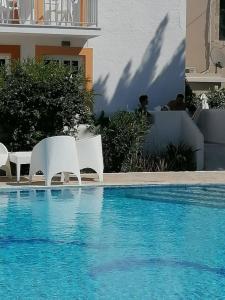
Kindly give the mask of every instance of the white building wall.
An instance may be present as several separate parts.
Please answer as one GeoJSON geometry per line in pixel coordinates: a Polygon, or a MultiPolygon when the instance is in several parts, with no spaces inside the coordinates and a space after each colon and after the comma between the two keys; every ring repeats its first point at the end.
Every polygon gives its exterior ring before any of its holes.
{"type": "Polygon", "coordinates": [[[184,92],[184,57],[185,45],[184,43],[186,31],[186,0],[116,0],[112,1],[104,0],[99,0],[99,25],[101,28],[101,36],[88,41],[86,46],[94,48],[94,86],[96,93],[101,94],[97,97],[96,110],[99,111],[103,110],[110,112],[120,109],[127,109],[132,110],[137,106],[139,94],[148,94],[150,98],[150,107],[152,108],[160,104],[165,104],[170,100],[175,98],[176,94],[184,92]]]}
{"type": "Polygon", "coordinates": [[[95,109],[97,113],[104,109],[108,113],[121,109],[133,110],[138,104],[138,99],[141,94],[148,94],[150,98],[150,109],[154,108],[155,106],[165,104],[176,97],[176,93],[184,93],[184,72],[185,66],[184,61],[186,25],[186,0],[115,0],[111,1],[107,0],[99,0],[99,25],[101,29],[100,36],[87,40],[70,35],[64,36],[56,34],[58,29],[54,28],[56,35],[18,34],[0,34],[1,41],[0,44],[4,45],[21,45],[21,58],[24,59],[35,56],[35,45],[56,46],[61,46],[61,40],[71,41],[71,47],[84,47],[93,48],[94,54],[94,90],[97,95],[95,109]]]}
{"type": "Polygon", "coordinates": [[[19,45],[21,50],[21,59],[34,58],[35,56],[35,46],[37,45],[50,46],[61,46],[61,42],[65,40],[66,41],[71,41],[71,47],[85,47],[85,45],[86,41],[82,39],[77,38],[73,38],[66,36],[65,37],[59,36],[39,35],[35,35],[19,34],[21,35],[10,34],[6,35],[0,34],[0,45],[19,45]]]}

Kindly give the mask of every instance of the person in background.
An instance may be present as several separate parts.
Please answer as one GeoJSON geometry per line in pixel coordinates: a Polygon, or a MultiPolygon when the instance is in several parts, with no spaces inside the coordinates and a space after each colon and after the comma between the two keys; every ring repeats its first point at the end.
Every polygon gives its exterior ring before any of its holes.
{"type": "Polygon", "coordinates": [[[149,124],[153,124],[154,123],[154,119],[152,114],[148,111],[148,103],[149,105],[148,96],[146,95],[141,95],[139,98],[139,107],[137,111],[137,112],[147,116],[147,121],[148,119],[149,124]]]}
{"type": "Polygon", "coordinates": [[[175,100],[170,101],[167,105],[169,108],[169,110],[175,111],[179,111],[186,110],[186,105],[184,99],[184,95],[182,94],[178,94],[175,100]]]}
{"type": "Polygon", "coordinates": [[[139,105],[138,112],[149,114],[148,109],[148,96],[146,95],[141,95],[139,98],[139,105]]]}

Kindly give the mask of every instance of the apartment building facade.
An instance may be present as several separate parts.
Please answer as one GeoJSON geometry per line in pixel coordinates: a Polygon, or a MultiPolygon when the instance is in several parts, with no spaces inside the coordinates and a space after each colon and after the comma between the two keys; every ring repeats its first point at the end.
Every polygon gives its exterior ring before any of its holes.
{"type": "Polygon", "coordinates": [[[101,0],[0,0],[0,64],[10,64],[11,59],[23,60],[29,58],[43,59],[47,62],[52,60],[75,68],[84,67],[86,76],[89,80],[89,88],[93,87],[97,95],[95,108],[97,112],[104,110],[109,113],[120,109],[134,110],[138,103],[138,97],[142,94],[149,94],[151,108],[166,103],[184,90],[184,86],[186,17],[186,0],[145,0],[139,1],[131,0],[115,1],[101,0]]]}
{"type": "Polygon", "coordinates": [[[204,92],[210,89],[218,89],[225,86],[225,0],[187,0],[187,32],[186,55],[186,76],[193,90],[198,93],[204,92]]]}

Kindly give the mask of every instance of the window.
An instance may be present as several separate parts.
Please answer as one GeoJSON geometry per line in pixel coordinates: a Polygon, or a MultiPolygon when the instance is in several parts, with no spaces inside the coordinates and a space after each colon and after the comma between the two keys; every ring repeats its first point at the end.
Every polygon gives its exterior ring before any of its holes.
{"type": "Polygon", "coordinates": [[[10,71],[10,67],[11,55],[7,54],[0,54],[0,67],[3,66],[5,66],[8,72],[10,71]]]}
{"type": "Polygon", "coordinates": [[[6,60],[4,58],[0,58],[0,66],[5,66],[6,64],[6,60]]]}
{"type": "Polygon", "coordinates": [[[84,62],[82,56],[58,56],[52,55],[50,56],[46,56],[44,57],[44,61],[45,63],[54,62],[61,64],[63,64],[69,67],[70,67],[71,71],[77,72],[80,68],[84,66],[84,62]]]}
{"type": "Polygon", "coordinates": [[[221,40],[225,40],[225,0],[220,0],[220,13],[219,28],[219,39],[221,40]]]}

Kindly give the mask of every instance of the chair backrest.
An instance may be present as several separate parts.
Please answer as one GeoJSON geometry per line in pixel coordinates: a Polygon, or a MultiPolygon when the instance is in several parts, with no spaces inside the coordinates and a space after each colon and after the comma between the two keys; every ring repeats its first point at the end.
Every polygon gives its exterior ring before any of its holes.
{"type": "Polygon", "coordinates": [[[102,145],[101,135],[97,135],[89,138],[77,140],[76,142],[77,144],[78,154],[80,169],[87,168],[91,168],[95,170],[103,169],[104,168],[103,164],[103,160],[102,145]]]}
{"type": "Polygon", "coordinates": [[[75,139],[69,136],[57,136],[53,137],[46,138],[38,143],[34,148],[32,152],[31,159],[30,175],[34,174],[38,171],[42,171],[47,179],[52,178],[56,174],[62,172],[69,172],[73,173],[77,175],[79,172],[79,167],[77,151],[75,139]]]}
{"type": "Polygon", "coordinates": [[[79,124],[77,127],[77,138],[75,139],[84,139],[89,138],[94,136],[94,135],[90,130],[90,128],[91,126],[87,124],[79,124]]]}
{"type": "Polygon", "coordinates": [[[5,165],[8,159],[8,151],[4,144],[0,143],[0,166],[5,165]]]}

